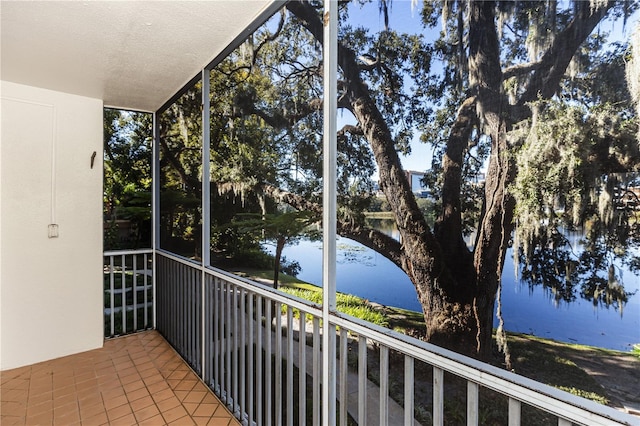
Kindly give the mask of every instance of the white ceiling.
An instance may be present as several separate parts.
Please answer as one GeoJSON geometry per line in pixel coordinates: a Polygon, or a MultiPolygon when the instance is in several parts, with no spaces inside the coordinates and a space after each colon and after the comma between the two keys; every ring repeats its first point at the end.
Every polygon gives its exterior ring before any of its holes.
{"type": "Polygon", "coordinates": [[[108,106],[145,111],[155,111],[204,67],[271,4],[274,0],[152,1],[12,1],[1,0],[0,4],[1,32],[1,78],[8,81],[101,99],[108,106]]]}

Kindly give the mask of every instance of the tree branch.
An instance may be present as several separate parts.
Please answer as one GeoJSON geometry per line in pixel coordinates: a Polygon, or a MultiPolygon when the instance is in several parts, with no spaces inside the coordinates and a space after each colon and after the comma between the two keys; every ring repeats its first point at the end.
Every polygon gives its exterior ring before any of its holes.
{"type": "Polygon", "coordinates": [[[268,43],[274,41],[279,35],[283,29],[286,19],[286,15],[282,10],[278,26],[275,32],[271,35],[262,40],[257,47],[252,52],[252,66],[254,66],[256,61],[257,55],[262,48],[268,43]]]}
{"type": "Polygon", "coordinates": [[[310,201],[299,195],[286,191],[284,191],[275,185],[264,182],[264,183],[259,184],[257,189],[274,200],[291,206],[300,211],[307,211],[315,213],[320,217],[322,213],[322,206],[310,201]]]}
{"type": "Polygon", "coordinates": [[[191,177],[186,171],[181,161],[176,157],[176,153],[171,150],[166,142],[166,137],[159,137],[160,145],[163,156],[169,163],[178,173],[183,183],[193,188],[194,188],[196,194],[199,194],[200,182],[196,179],[191,177]]]}
{"type": "Polygon", "coordinates": [[[337,132],[337,137],[339,141],[344,140],[346,140],[346,137],[347,133],[353,135],[363,136],[365,134],[360,126],[346,125],[344,127],[337,132]]]}
{"type": "Polygon", "coordinates": [[[502,73],[502,77],[503,81],[508,79],[512,77],[518,77],[533,71],[537,70],[543,65],[541,61],[532,62],[521,64],[514,65],[505,69],[502,73]]]}
{"type": "MultiPolygon", "coordinates": [[[[610,0],[603,4],[598,2],[596,7],[592,7],[589,2],[576,2],[577,13],[573,20],[555,38],[552,44],[543,55],[517,105],[521,107],[539,98],[549,99],[557,92],[561,80],[568,66],[576,51],[603,18],[614,5],[614,1],[610,0]]],[[[516,122],[525,117],[516,117],[516,122]]]]}
{"type": "Polygon", "coordinates": [[[301,106],[295,111],[290,111],[286,110],[282,111],[274,111],[271,115],[265,111],[255,107],[255,103],[251,103],[245,113],[254,114],[261,118],[268,124],[275,129],[281,129],[289,126],[294,123],[311,114],[322,110],[323,103],[323,99],[316,98],[301,106]]]}
{"type": "Polygon", "coordinates": [[[465,153],[467,150],[472,130],[477,123],[476,106],[476,97],[474,96],[466,99],[458,110],[457,117],[449,135],[443,162],[442,212],[436,227],[436,235],[447,259],[457,259],[468,254],[469,252],[463,239],[462,227],[461,204],[462,167],[465,153]]]}
{"type": "MultiPolygon", "coordinates": [[[[401,244],[396,240],[380,231],[373,229],[359,227],[351,222],[338,219],[337,228],[338,234],[346,238],[350,238],[379,253],[402,269],[407,266],[407,258],[403,252],[401,244]]],[[[322,206],[316,203],[311,202],[299,195],[286,191],[284,191],[274,185],[266,183],[262,183],[259,188],[264,194],[277,201],[285,203],[300,211],[308,211],[313,213],[320,219],[322,212],[322,206]]]]}

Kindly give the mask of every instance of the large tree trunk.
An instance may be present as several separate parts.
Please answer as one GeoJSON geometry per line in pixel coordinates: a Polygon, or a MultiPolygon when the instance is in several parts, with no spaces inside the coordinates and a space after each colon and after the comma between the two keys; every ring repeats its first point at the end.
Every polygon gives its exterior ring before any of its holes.
{"type": "Polygon", "coordinates": [[[502,72],[500,64],[500,52],[494,16],[495,4],[489,1],[472,3],[470,13],[469,50],[469,74],[471,87],[475,88],[477,95],[477,111],[483,133],[491,137],[491,154],[485,184],[485,194],[482,214],[478,230],[473,259],[476,276],[476,296],[474,304],[479,329],[477,350],[482,359],[490,355],[494,303],[499,281],[501,277],[507,246],[513,227],[512,223],[514,202],[512,197],[508,192],[508,186],[515,178],[515,167],[505,135],[509,129],[504,117],[508,105],[502,90],[502,72]]]}

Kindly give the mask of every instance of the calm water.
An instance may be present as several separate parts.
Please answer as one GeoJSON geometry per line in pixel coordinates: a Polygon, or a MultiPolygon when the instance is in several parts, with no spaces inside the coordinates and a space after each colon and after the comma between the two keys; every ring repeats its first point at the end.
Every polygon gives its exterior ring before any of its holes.
{"type": "MultiPolygon", "coordinates": [[[[509,251],[503,274],[503,314],[506,330],[520,332],[563,341],[627,351],[633,344],[640,343],[640,291],[630,297],[628,303],[624,306],[623,315],[612,308],[595,308],[591,302],[579,298],[573,303],[556,305],[552,297],[543,290],[541,286],[537,286],[531,291],[526,284],[521,285],[515,278],[513,262],[509,251]]],[[[405,274],[391,262],[379,254],[351,240],[338,237],[337,270],[337,291],[354,294],[380,304],[421,311],[414,287],[405,274]]],[[[322,242],[301,241],[298,245],[286,247],[283,253],[288,260],[298,260],[302,269],[298,277],[302,280],[318,285],[322,285],[322,242]]],[[[624,276],[626,291],[640,290],[640,278],[628,272],[624,276]]]]}

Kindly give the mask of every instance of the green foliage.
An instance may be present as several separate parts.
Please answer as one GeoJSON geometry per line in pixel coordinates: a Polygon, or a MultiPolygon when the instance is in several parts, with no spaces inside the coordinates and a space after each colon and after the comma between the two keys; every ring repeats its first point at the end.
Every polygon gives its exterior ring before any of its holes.
{"type": "Polygon", "coordinates": [[[580,397],[588,399],[599,403],[605,405],[609,403],[608,399],[596,393],[582,390],[574,387],[570,387],[560,386],[559,389],[580,397]]]}
{"type": "Polygon", "coordinates": [[[149,247],[151,243],[151,210],[150,205],[151,195],[151,115],[147,114],[111,109],[104,109],[104,195],[103,199],[105,227],[104,245],[105,249],[149,247]],[[130,223],[128,235],[123,235],[119,230],[117,220],[126,220],[130,223]]]}
{"type": "Polygon", "coordinates": [[[275,214],[242,213],[237,215],[235,220],[230,225],[236,228],[243,233],[257,233],[261,235],[263,239],[276,239],[280,237],[284,237],[289,242],[300,238],[304,235],[317,236],[317,231],[309,228],[310,226],[319,220],[315,213],[304,211],[292,211],[275,214]]]}
{"type": "MultiPolygon", "coordinates": [[[[296,276],[300,269],[298,262],[288,262],[281,257],[284,246],[292,244],[297,244],[302,237],[317,238],[318,232],[312,226],[318,219],[315,213],[303,211],[290,211],[276,214],[262,214],[244,213],[238,214],[232,222],[226,226],[228,230],[235,233],[242,238],[247,239],[255,243],[260,240],[271,242],[273,241],[276,246],[275,256],[267,255],[274,270],[274,285],[277,285],[279,271],[296,276]]],[[[251,252],[255,257],[251,259],[247,259],[254,268],[264,267],[264,262],[256,264],[256,260],[265,256],[257,254],[262,248],[255,247],[251,252]]],[[[235,253],[236,262],[241,261],[242,257],[235,253]]]]}
{"type": "Polygon", "coordinates": [[[524,128],[514,132],[514,137],[526,136],[517,154],[518,164],[518,172],[513,189],[517,202],[516,213],[518,220],[516,235],[517,245],[521,242],[525,253],[530,250],[528,243],[541,236],[543,232],[553,232],[554,228],[545,226],[544,220],[562,220],[555,213],[561,208],[568,212],[567,218],[570,224],[579,224],[585,207],[585,184],[594,178],[594,172],[587,162],[589,152],[590,136],[580,130],[584,125],[585,109],[577,107],[568,107],[554,102],[546,106],[541,116],[535,114],[529,132],[524,128]]]}
{"type": "MultiPolygon", "coordinates": [[[[385,314],[375,309],[365,300],[356,296],[341,293],[337,293],[336,300],[337,310],[344,313],[386,328],[389,324],[389,321],[385,314]]],[[[280,290],[295,296],[309,301],[314,304],[322,305],[322,289],[301,289],[288,287],[284,287],[280,290]]],[[[286,312],[286,306],[283,306],[283,313],[286,312]]],[[[297,318],[300,312],[294,311],[297,318]]]]}
{"type": "Polygon", "coordinates": [[[388,203],[385,198],[379,197],[372,197],[372,198],[369,205],[368,211],[371,212],[389,212],[391,211],[388,203]]]}
{"type": "Polygon", "coordinates": [[[111,109],[104,109],[104,132],[105,150],[104,157],[105,179],[105,191],[106,201],[119,205],[123,197],[133,195],[140,191],[149,191],[151,183],[151,115],[147,114],[111,109]]]}
{"type": "Polygon", "coordinates": [[[211,85],[214,96],[212,104],[212,161],[216,167],[212,179],[217,182],[229,182],[249,189],[252,183],[270,182],[285,187],[295,187],[308,194],[320,189],[319,175],[321,170],[320,138],[316,131],[321,125],[318,94],[322,92],[322,84],[317,72],[319,65],[317,52],[319,47],[307,31],[302,28],[294,19],[284,14],[277,14],[253,34],[251,38],[233,52],[212,71],[211,85]]]}
{"type": "Polygon", "coordinates": [[[173,104],[157,115],[159,130],[160,170],[160,246],[185,256],[198,256],[200,252],[199,232],[201,225],[201,162],[202,158],[201,104],[201,83],[197,82],[186,90],[173,104]]]}
{"type": "Polygon", "coordinates": [[[638,147],[634,141],[635,121],[617,113],[614,107],[607,104],[590,108],[580,105],[569,105],[556,101],[536,104],[533,122],[512,132],[514,145],[519,146],[517,153],[518,172],[512,190],[516,200],[516,227],[514,245],[519,251],[518,260],[523,263],[522,280],[532,285],[540,284],[551,289],[556,301],[572,301],[579,295],[597,305],[610,306],[621,310],[631,293],[625,292],[614,265],[634,261],[635,257],[628,248],[637,246],[638,241],[629,237],[638,233],[637,224],[629,221],[629,210],[615,206],[614,192],[625,185],[614,175],[604,175],[607,161],[624,163],[625,158],[614,158],[623,153],[628,154],[638,147]],[[585,249],[578,257],[564,234],[565,230],[586,225],[585,249]],[[604,144],[608,148],[605,155],[601,151],[604,144]]]}
{"type": "Polygon", "coordinates": [[[419,208],[422,212],[428,224],[432,227],[435,222],[439,211],[438,204],[434,200],[427,198],[419,198],[416,200],[419,208]]]}

